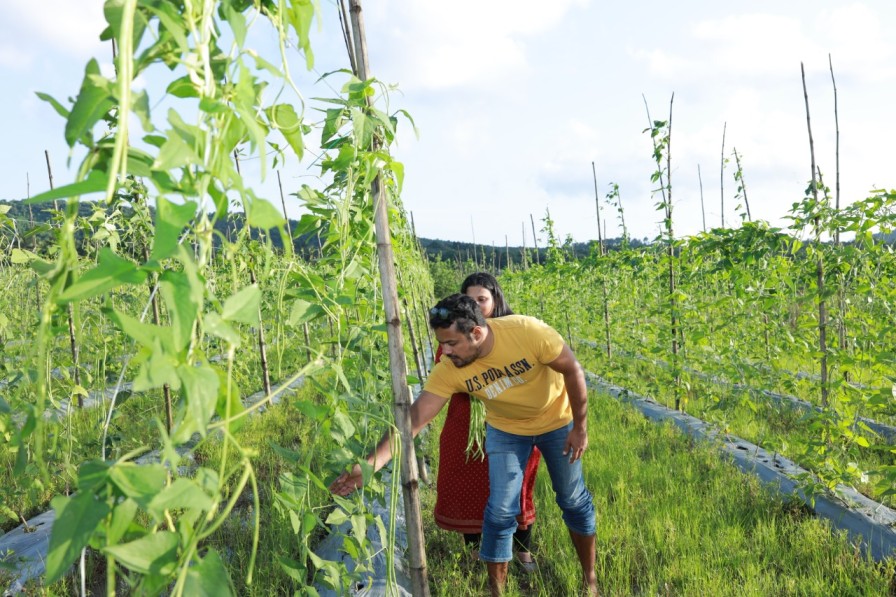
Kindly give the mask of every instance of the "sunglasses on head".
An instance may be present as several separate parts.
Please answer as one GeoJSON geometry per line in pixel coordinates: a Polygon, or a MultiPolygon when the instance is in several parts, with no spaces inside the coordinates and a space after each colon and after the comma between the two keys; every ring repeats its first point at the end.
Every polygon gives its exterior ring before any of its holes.
{"type": "Polygon", "coordinates": [[[430,313],[432,316],[436,316],[443,319],[448,319],[451,312],[449,309],[442,307],[434,307],[430,309],[430,313]]]}

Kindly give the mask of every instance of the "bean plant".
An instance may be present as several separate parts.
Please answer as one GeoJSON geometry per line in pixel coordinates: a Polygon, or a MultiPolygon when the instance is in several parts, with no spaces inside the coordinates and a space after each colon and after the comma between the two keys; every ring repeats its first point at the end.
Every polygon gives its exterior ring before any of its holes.
{"type": "Polygon", "coordinates": [[[361,81],[345,70],[324,75],[341,93],[321,101],[322,122],[311,121],[304,97],[289,74],[288,48],[297,48],[309,69],[314,63],[308,34],[319,8],[307,0],[184,2],[109,0],[103,5],[107,26],[101,37],[115,44],[115,74],[105,77],[95,59],[86,64],[81,87],[71,104],[39,93],[64,120],[65,141],[80,159],[75,180],[29,199],[33,204],[61,200],[51,251],[16,250],[14,276],[36,275],[41,297],[34,312],[34,341],[21,349],[21,364],[3,372],[14,391],[0,403],[0,430],[7,438],[3,454],[18,477],[33,471],[32,488],[54,487],[61,470],[67,484],[51,502],[56,514],[44,582],[60,580],[79,559],[83,587],[86,556],[100,553],[107,595],[123,588],[146,594],[234,594],[253,584],[262,497],[252,450],[241,444],[239,432],[247,417],[268,407],[296,380],[304,378],[317,398],[296,404],[320,433],[332,439],[325,453],[303,452],[280,482],[273,504],[294,525],[299,551],[279,560],[298,590],[312,592],[315,581],[340,589],[353,581],[341,564],[324,561],[310,550],[317,529],[344,516],[357,531],[344,542],[359,558],[370,557],[364,528],[376,523],[359,499],[342,501],[329,517],[299,488],[322,487],[326,477],[351,464],[390,423],[388,365],[375,253],[371,181],[381,176],[389,198],[398,265],[409,281],[402,293],[429,302],[433,293],[399,200],[403,169],[388,153],[402,112],[388,114],[388,89],[373,79],[361,81]],[[71,313],[91,360],[106,369],[98,386],[110,383],[112,397],[97,410],[91,456],[76,459],[70,450],[67,465],[59,469],[58,442],[81,443],[83,434],[43,414],[86,388],[57,382],[56,372],[85,368],[64,360],[65,313],[71,313]],[[303,160],[307,143],[319,144],[320,186],[303,186],[293,193],[308,212],[288,235],[284,215],[240,176],[240,160],[257,159],[263,177],[286,160],[303,160]],[[252,551],[244,578],[231,578],[226,555],[209,540],[248,500],[252,551]],[[165,400],[136,426],[154,433],[129,449],[121,449],[116,417],[129,394],[165,400]],[[253,28],[266,27],[279,39],[280,59],[270,61],[250,45],[253,28]],[[314,263],[297,258],[291,238],[313,233],[321,241],[314,263]],[[221,443],[215,460],[183,468],[210,442],[221,443]],[[134,85],[136,78],[167,81],[163,98],[134,85]],[[261,400],[247,406],[240,398],[249,391],[266,386],[268,376],[276,382],[261,400]],[[90,195],[103,197],[87,217],[79,217],[79,198],[90,195]],[[260,351],[271,341],[274,359],[260,351]],[[273,237],[280,237],[282,252],[274,249],[273,237]]]}

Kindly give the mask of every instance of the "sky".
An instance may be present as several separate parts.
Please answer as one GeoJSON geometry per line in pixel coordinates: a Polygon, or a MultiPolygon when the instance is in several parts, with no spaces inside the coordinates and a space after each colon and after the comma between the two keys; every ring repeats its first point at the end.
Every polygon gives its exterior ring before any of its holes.
{"type": "MultiPolygon", "coordinates": [[[[422,2],[418,0],[380,0],[363,4],[371,73],[384,83],[398,85],[389,97],[389,109],[406,109],[413,117],[418,134],[403,120],[393,154],[407,168],[402,198],[420,237],[497,245],[532,246],[533,219],[539,246],[544,246],[543,220],[549,211],[557,238],[584,242],[598,238],[594,175],[608,238],[622,235],[617,214],[604,201],[612,183],[618,184],[629,236],[653,239],[663,221],[650,178],[654,170],[647,112],[656,121],[672,116],[671,136],[673,217],[676,236],[692,235],[722,224],[722,199],[726,226],[738,225],[734,150],[740,158],[751,216],[784,228],[791,205],[802,199],[812,172],[801,70],[804,66],[816,162],[832,189],[837,169],[833,76],[836,80],[841,204],[865,198],[876,188],[896,189],[896,37],[884,33],[896,26],[896,2],[812,0],[725,2],[706,0],[599,2],[595,0],[422,2]],[[722,135],[728,165],[722,169],[722,135]]],[[[0,97],[0,125],[4,138],[0,158],[0,198],[15,199],[47,190],[46,150],[50,155],[56,185],[73,180],[77,158],[68,166],[62,119],[34,94],[40,90],[60,99],[76,95],[87,60],[96,56],[106,72],[111,72],[111,49],[97,40],[104,23],[99,0],[0,0],[0,68],[4,89],[0,97]]],[[[348,65],[333,3],[321,0],[321,18],[312,35],[316,69],[308,74],[298,54],[291,58],[291,69],[304,93],[319,74],[348,65]]],[[[316,174],[307,161],[285,163],[280,174],[287,194],[316,174]]],[[[258,51],[277,60],[271,37],[260,34],[258,51]]],[[[278,206],[279,194],[269,178],[257,187],[278,206]]],[[[150,81],[138,81],[155,99],[163,92],[150,81]]],[[[293,197],[289,207],[291,217],[301,216],[302,208],[293,197]]]]}

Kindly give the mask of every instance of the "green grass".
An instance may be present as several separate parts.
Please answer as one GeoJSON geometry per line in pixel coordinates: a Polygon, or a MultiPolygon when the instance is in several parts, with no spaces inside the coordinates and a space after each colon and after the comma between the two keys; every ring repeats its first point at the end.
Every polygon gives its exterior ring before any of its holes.
{"type": "MultiPolygon", "coordinates": [[[[831,443],[831,447],[823,454],[805,449],[812,441],[818,442],[818,423],[814,414],[776,402],[760,395],[752,395],[698,379],[693,379],[681,405],[681,410],[712,423],[723,432],[732,434],[761,446],[771,452],[782,454],[808,469],[835,478],[840,482],[852,485],[870,497],[889,505],[894,504],[894,497],[881,493],[889,487],[875,471],[894,464],[894,454],[888,449],[864,449],[854,442],[842,437],[831,443]],[[839,473],[831,469],[832,464],[824,459],[836,462],[854,462],[859,470],[868,472],[866,481],[854,473],[839,473]]],[[[640,395],[649,397],[670,408],[674,407],[673,386],[668,369],[656,366],[644,360],[616,360],[608,366],[595,359],[590,351],[580,351],[580,358],[588,369],[604,371],[604,377],[640,395]]],[[[869,435],[871,445],[879,444],[880,440],[869,435]]]]}
{"type": "MultiPolygon", "coordinates": [[[[777,496],[718,456],[709,446],[695,444],[670,425],[656,426],[631,408],[599,394],[591,394],[589,427],[590,445],[584,459],[586,481],[593,494],[598,515],[597,550],[597,573],[602,595],[887,595],[894,575],[894,563],[879,565],[865,559],[846,538],[800,507],[777,496]]],[[[538,517],[533,534],[534,554],[539,563],[539,572],[528,578],[512,568],[509,595],[574,595],[580,578],[579,567],[552,493],[545,468],[541,467],[536,492],[538,517]]],[[[428,496],[426,506],[428,558],[433,592],[437,595],[482,594],[485,589],[485,565],[469,564],[459,535],[438,530],[431,518],[431,501],[428,496]]]]}
{"type": "MultiPolygon", "coordinates": [[[[844,536],[794,502],[781,499],[723,459],[709,446],[694,443],[671,425],[656,426],[631,407],[594,392],[590,397],[589,447],[584,458],[585,479],[594,496],[597,513],[597,575],[603,595],[893,595],[894,563],[872,563],[844,536]]],[[[241,499],[238,509],[204,545],[220,551],[240,595],[294,594],[302,585],[280,567],[279,558],[296,558],[302,537],[293,533],[288,517],[272,507],[280,473],[296,471],[296,464],[271,448],[270,441],[302,454],[327,454],[325,435],[287,401],[248,421],[238,435],[242,447],[259,453],[253,461],[261,494],[261,537],[252,585],[246,585],[254,514],[250,498],[241,499]]],[[[554,503],[546,468],[540,468],[536,490],[537,520],[533,534],[533,551],[540,568],[530,576],[511,566],[507,597],[576,595],[580,580],[579,567],[559,511],[554,503]]],[[[421,489],[431,594],[446,596],[487,594],[485,564],[472,561],[460,535],[438,529],[432,517],[436,470],[431,471],[432,484],[421,489]]],[[[333,508],[332,498],[314,487],[309,510],[323,520],[333,508]]],[[[219,442],[209,440],[196,450],[199,461],[217,462],[219,442]]],[[[434,464],[437,460],[438,420],[421,446],[434,464]]],[[[50,594],[65,594],[74,584],[71,578],[44,590],[50,594]]],[[[318,529],[309,540],[315,544],[323,535],[318,529]]]]}

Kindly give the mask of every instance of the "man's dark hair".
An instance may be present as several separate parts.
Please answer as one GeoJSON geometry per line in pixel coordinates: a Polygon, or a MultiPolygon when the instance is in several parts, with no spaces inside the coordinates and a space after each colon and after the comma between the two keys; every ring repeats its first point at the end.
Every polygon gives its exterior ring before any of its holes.
{"type": "Polygon", "coordinates": [[[458,293],[449,296],[438,302],[430,311],[430,324],[433,329],[448,328],[455,323],[457,331],[469,337],[471,330],[477,326],[486,327],[486,321],[475,300],[463,294],[458,293]]]}
{"type": "Polygon", "coordinates": [[[496,278],[492,275],[486,272],[476,272],[468,276],[463,282],[461,286],[461,293],[466,294],[468,289],[473,286],[479,286],[487,290],[491,293],[494,303],[494,308],[491,317],[502,317],[513,313],[505,298],[502,290],[496,278]]]}

